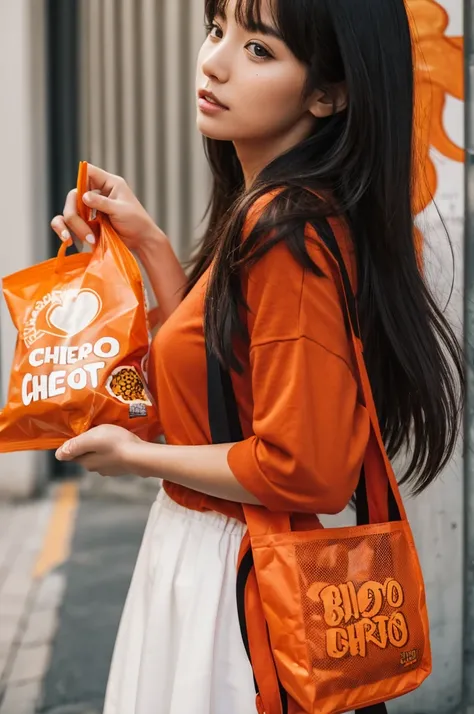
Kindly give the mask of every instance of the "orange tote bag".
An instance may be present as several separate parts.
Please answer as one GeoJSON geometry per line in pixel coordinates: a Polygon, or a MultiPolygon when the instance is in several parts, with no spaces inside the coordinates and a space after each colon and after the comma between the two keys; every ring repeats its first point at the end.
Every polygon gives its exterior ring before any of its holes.
{"type": "MultiPolygon", "coordinates": [[[[237,603],[243,639],[254,671],[258,711],[267,714],[336,714],[356,710],[365,714],[386,713],[384,702],[414,690],[427,678],[431,671],[431,658],[428,617],[423,579],[413,538],[395,476],[384,447],[360,340],[355,299],[337,242],[328,221],[317,226],[319,236],[339,267],[344,314],[353,345],[358,372],[361,396],[370,415],[371,432],[356,497],[357,526],[303,531],[292,530],[290,514],[271,512],[261,507],[243,505],[249,533],[243,541],[237,577],[237,603]]],[[[208,351],[209,418],[213,443],[233,443],[243,438],[230,376],[221,366],[215,355],[208,351]]]]}
{"type": "Polygon", "coordinates": [[[80,163],[78,179],[78,210],[83,219],[88,221],[97,238],[93,252],[66,256],[66,243],[62,244],[57,257],[3,279],[3,293],[18,334],[6,404],[0,415],[0,452],[56,448],[70,438],[98,425],[106,423],[122,426],[147,440],[153,439],[159,432],[157,412],[146,386],[146,368],[150,342],[143,282],[136,260],[111,226],[107,217],[99,213],[93,221],[81,197],[87,189],[87,163],[80,163]]]}

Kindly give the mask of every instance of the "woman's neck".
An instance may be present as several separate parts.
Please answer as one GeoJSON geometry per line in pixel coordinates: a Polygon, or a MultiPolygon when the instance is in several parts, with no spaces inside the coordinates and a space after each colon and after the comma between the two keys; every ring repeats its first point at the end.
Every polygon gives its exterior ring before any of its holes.
{"type": "Polygon", "coordinates": [[[290,150],[295,146],[306,139],[314,129],[314,117],[308,114],[305,121],[300,122],[289,131],[279,136],[267,138],[259,138],[251,140],[233,141],[237,156],[241,165],[244,177],[246,190],[249,190],[255,179],[262,171],[266,167],[275,159],[290,150]]]}

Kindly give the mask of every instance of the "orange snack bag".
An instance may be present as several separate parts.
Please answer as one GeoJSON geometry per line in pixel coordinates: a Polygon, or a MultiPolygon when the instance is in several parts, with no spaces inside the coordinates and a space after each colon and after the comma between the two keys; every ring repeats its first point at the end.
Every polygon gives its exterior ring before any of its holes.
{"type": "Polygon", "coordinates": [[[23,450],[54,449],[72,437],[101,424],[115,424],[126,428],[146,440],[153,440],[160,432],[156,409],[146,388],[146,371],[150,342],[146,303],[142,278],[136,260],[114,231],[107,217],[99,213],[92,221],[81,197],[87,189],[87,164],[82,162],[79,169],[78,184],[78,209],[81,217],[89,223],[97,238],[93,252],[66,256],[66,243],[61,246],[57,257],[9,276],[3,280],[3,293],[18,334],[6,406],[0,414],[0,453],[23,450]]]}

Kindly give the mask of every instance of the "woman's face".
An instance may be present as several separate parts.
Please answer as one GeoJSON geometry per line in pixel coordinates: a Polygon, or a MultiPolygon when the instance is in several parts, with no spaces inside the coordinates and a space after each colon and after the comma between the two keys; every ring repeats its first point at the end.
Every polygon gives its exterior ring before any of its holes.
{"type": "Polygon", "coordinates": [[[201,133],[209,138],[240,143],[259,141],[294,139],[295,143],[309,135],[314,127],[314,119],[303,97],[307,69],[290,51],[281,39],[272,18],[270,0],[265,0],[262,7],[262,22],[266,27],[256,31],[250,31],[239,25],[235,17],[236,0],[229,0],[225,16],[217,15],[198,56],[196,85],[197,93],[197,126],[201,133]],[[203,91],[212,92],[216,99],[224,108],[211,104],[198,94],[203,91]]]}

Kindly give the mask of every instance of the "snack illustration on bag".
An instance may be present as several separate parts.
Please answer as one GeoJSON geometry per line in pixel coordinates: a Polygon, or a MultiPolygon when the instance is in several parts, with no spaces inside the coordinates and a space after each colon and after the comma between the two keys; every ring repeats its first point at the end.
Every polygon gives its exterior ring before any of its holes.
{"type": "Polygon", "coordinates": [[[144,383],[135,367],[131,366],[124,366],[114,370],[108,380],[106,386],[111,394],[122,402],[127,404],[141,402],[147,404],[151,404],[147,396],[144,383]]]}
{"type": "MultiPolygon", "coordinates": [[[[61,246],[58,257],[5,278],[3,282],[3,293],[18,335],[6,406],[0,414],[0,452],[28,449],[54,449],[68,439],[94,426],[106,423],[122,426],[150,441],[160,433],[157,411],[146,385],[146,372],[150,343],[150,336],[142,277],[135,259],[116,234],[105,216],[99,215],[91,223],[98,239],[93,252],[66,256],[66,243],[61,246]]],[[[78,181],[78,208],[83,218],[87,221],[87,210],[81,199],[87,184],[87,164],[81,163],[78,181]]]]}

